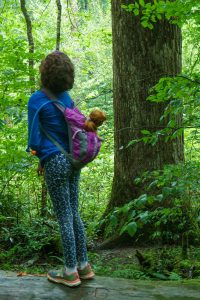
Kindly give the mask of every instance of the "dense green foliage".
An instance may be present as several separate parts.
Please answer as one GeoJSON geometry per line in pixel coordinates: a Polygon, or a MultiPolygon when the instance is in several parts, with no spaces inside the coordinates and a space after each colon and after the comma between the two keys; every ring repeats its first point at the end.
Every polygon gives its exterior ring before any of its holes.
{"type": "MultiPolygon", "coordinates": [[[[199,25],[199,1],[180,0],[172,1],[154,1],[154,5],[141,0],[123,8],[137,17],[141,17],[141,24],[148,30],[152,29],[155,22],[164,18],[183,27],[183,73],[176,77],[162,78],[150,93],[148,100],[156,102],[168,101],[168,106],[162,118],[169,118],[167,127],[154,132],[143,130],[142,142],[154,144],[162,137],[167,141],[185,132],[185,163],[177,166],[166,166],[163,170],[147,171],[134,181],[145,189],[141,196],[120,208],[115,208],[113,212],[104,219],[99,220],[105,208],[110,195],[113,172],[113,130],[112,89],[112,66],[110,6],[109,1],[88,1],[88,9],[85,8],[83,1],[79,1],[79,10],[75,7],[68,7],[64,2],[61,33],[61,50],[68,53],[76,67],[76,83],[71,95],[82,110],[87,114],[92,107],[98,107],[106,111],[108,120],[98,133],[105,139],[101,153],[95,161],[83,170],[82,174],[80,194],[80,211],[85,224],[88,236],[88,243],[91,247],[97,237],[99,226],[103,221],[109,224],[106,231],[108,236],[128,232],[130,236],[140,238],[143,228],[150,228],[149,241],[155,243],[160,242],[178,244],[182,246],[199,243],[199,216],[200,208],[199,201],[200,191],[199,187],[200,161],[199,153],[200,127],[199,109],[200,105],[200,69],[199,65],[200,55],[198,46],[200,38],[199,25]],[[176,115],[183,114],[182,124],[176,125],[176,115]]],[[[42,204],[42,189],[43,179],[36,174],[37,159],[25,153],[27,142],[27,103],[33,83],[29,81],[28,59],[29,57],[25,22],[18,3],[13,0],[2,2],[0,20],[1,27],[0,34],[0,141],[0,252],[0,264],[5,268],[10,268],[10,264],[16,264],[35,256],[45,257],[48,252],[50,256],[57,256],[60,251],[59,233],[51,203],[48,197],[44,215],[42,204]]],[[[34,74],[37,82],[35,89],[39,88],[38,66],[42,58],[49,52],[55,49],[56,41],[56,4],[50,1],[27,1],[27,7],[32,20],[35,51],[32,57],[35,62],[34,74]]],[[[152,278],[139,268],[133,271],[130,266],[129,271],[116,271],[115,275],[130,278],[152,278]]],[[[101,259],[91,255],[97,272],[102,275],[101,259]]],[[[178,278],[182,276],[177,267],[169,277],[178,278]]],[[[151,272],[160,273],[153,265],[151,272]]],[[[134,146],[135,141],[130,141],[129,146],[134,146]]]]}
{"type": "Polygon", "coordinates": [[[199,15],[199,11],[200,5],[198,0],[176,0],[172,1],[168,0],[156,0],[150,1],[140,0],[135,2],[134,4],[122,5],[125,10],[129,12],[133,12],[135,16],[141,16],[141,25],[145,28],[153,29],[153,24],[157,23],[158,21],[166,19],[173,24],[177,24],[177,25],[181,26],[188,22],[188,20],[196,22],[198,24],[200,19],[199,15]]]}
{"type": "Polygon", "coordinates": [[[169,244],[174,243],[182,243],[185,238],[186,240],[187,246],[191,243],[199,243],[200,219],[200,208],[198,203],[199,195],[199,184],[200,168],[199,163],[192,163],[190,162],[183,165],[171,166],[166,166],[164,170],[160,171],[146,172],[139,178],[135,178],[135,183],[145,187],[144,194],[120,208],[116,208],[110,216],[111,226],[107,229],[112,231],[113,235],[117,228],[120,228],[120,234],[126,231],[133,237],[137,232],[137,238],[140,238],[140,235],[144,236],[144,232],[149,236],[144,239],[156,242],[160,244],[165,243],[169,244]],[[145,230],[140,229],[145,228],[145,230]]]}
{"type": "MultiPolygon", "coordinates": [[[[0,70],[1,101],[0,120],[0,137],[1,141],[0,152],[0,165],[1,169],[0,180],[0,243],[3,248],[12,249],[13,253],[20,255],[23,246],[23,257],[29,256],[32,252],[39,251],[47,244],[54,240],[54,226],[58,236],[58,230],[52,210],[51,202],[48,200],[45,213],[42,217],[42,189],[43,179],[36,176],[37,160],[25,152],[27,145],[27,103],[32,85],[29,78],[28,60],[29,56],[25,22],[19,5],[14,1],[4,2],[1,16],[0,51],[1,55],[0,70]]],[[[83,171],[80,193],[80,210],[89,234],[89,241],[95,223],[104,210],[111,186],[112,174],[112,163],[113,159],[112,152],[112,111],[111,88],[112,73],[111,54],[111,36],[110,17],[108,13],[109,5],[101,7],[101,1],[97,6],[90,5],[88,11],[80,12],[66,7],[63,3],[61,50],[67,52],[74,62],[76,69],[76,77],[75,86],[71,94],[73,98],[82,110],[88,113],[91,108],[98,107],[105,110],[108,116],[108,123],[101,128],[100,134],[105,141],[98,159],[83,171]]],[[[36,77],[37,85],[34,89],[39,89],[38,70],[39,64],[46,54],[55,49],[56,40],[56,7],[54,3],[27,1],[27,8],[32,20],[35,49],[34,55],[35,67],[33,73],[36,77]]]]}
{"type": "Polygon", "coordinates": [[[182,259],[181,247],[145,248],[141,250],[136,250],[132,247],[129,248],[101,251],[91,255],[91,260],[95,269],[95,272],[101,275],[107,275],[113,277],[121,277],[129,279],[152,280],[163,280],[182,281],[183,279],[200,278],[199,248],[191,247],[188,259],[182,259]]]}

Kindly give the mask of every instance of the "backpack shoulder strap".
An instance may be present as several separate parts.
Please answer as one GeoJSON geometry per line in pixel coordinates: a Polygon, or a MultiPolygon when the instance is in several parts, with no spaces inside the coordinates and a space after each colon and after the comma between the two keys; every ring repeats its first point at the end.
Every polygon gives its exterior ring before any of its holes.
{"type": "Polygon", "coordinates": [[[42,88],[41,90],[53,103],[63,114],[66,108],[64,104],[56,98],[56,97],[50,90],[46,88],[42,88]]]}
{"type": "Polygon", "coordinates": [[[68,154],[66,150],[65,152],[65,149],[51,136],[42,126],[40,122],[40,128],[42,131],[48,138],[52,143],[56,145],[59,150],[65,155],[68,157],[70,157],[69,152],[68,154]]]}
{"type": "MultiPolygon", "coordinates": [[[[48,102],[52,103],[51,102],[64,114],[66,108],[62,102],[58,100],[54,94],[52,92],[45,88],[44,87],[41,91],[46,94],[50,101],[48,102]]],[[[70,159],[71,159],[71,155],[66,151],[65,150],[49,133],[45,130],[41,123],[40,124],[40,128],[41,130],[48,138],[64,155],[70,159]]],[[[69,130],[69,126],[67,122],[66,123],[68,129],[68,133],[70,132],[69,130]]],[[[69,140],[69,144],[70,148],[71,148],[70,138],[69,140]]]]}

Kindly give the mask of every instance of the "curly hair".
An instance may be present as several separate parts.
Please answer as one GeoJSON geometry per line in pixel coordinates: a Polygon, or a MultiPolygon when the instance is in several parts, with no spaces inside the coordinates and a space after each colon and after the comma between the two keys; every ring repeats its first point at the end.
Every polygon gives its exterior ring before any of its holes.
{"type": "Polygon", "coordinates": [[[63,53],[58,51],[55,51],[46,56],[46,57],[41,63],[40,68],[39,66],[40,73],[40,77],[42,86],[48,89],[52,92],[54,93],[58,93],[66,91],[72,89],[74,82],[74,66],[70,59],[67,55],[63,53]]]}

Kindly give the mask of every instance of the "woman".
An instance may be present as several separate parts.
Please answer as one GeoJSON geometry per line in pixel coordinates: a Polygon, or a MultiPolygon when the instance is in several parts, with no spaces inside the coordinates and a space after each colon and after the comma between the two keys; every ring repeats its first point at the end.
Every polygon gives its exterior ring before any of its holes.
{"type": "Polygon", "coordinates": [[[75,170],[68,159],[48,138],[43,132],[47,132],[51,136],[67,151],[69,151],[67,125],[64,119],[62,112],[58,109],[45,91],[51,93],[68,108],[72,107],[73,103],[67,91],[73,88],[74,80],[74,67],[68,56],[61,52],[55,51],[47,56],[41,63],[40,69],[42,89],[34,93],[29,99],[28,108],[29,146],[27,151],[32,151],[40,160],[38,168],[38,175],[44,174],[48,190],[59,225],[61,234],[65,266],[62,271],[49,271],[47,275],[48,279],[54,282],[62,283],[68,286],[76,286],[81,284],[80,279],[89,279],[95,277],[88,260],[86,245],[86,241],[83,224],[80,218],[78,210],[78,187],[80,175],[80,171],[75,170]]]}

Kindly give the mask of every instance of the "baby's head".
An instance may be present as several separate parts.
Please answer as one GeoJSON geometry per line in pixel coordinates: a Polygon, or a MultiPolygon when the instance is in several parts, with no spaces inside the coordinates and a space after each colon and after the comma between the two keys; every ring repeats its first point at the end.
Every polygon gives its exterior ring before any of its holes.
{"type": "Polygon", "coordinates": [[[102,111],[97,109],[93,109],[95,110],[92,110],[89,116],[88,120],[86,120],[85,125],[85,129],[88,131],[96,131],[99,126],[101,126],[106,119],[106,114],[102,111]]]}

